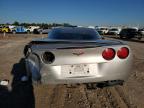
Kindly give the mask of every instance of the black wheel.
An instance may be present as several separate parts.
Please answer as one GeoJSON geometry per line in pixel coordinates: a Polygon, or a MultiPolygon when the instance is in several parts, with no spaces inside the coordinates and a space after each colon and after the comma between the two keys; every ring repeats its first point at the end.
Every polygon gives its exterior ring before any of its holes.
{"type": "Polygon", "coordinates": [[[120,36],[120,39],[123,39],[123,36],[120,36]]]}
{"type": "Polygon", "coordinates": [[[43,34],[42,30],[41,32],[40,30],[40,34],[43,34]]]}
{"type": "Polygon", "coordinates": [[[138,37],[138,40],[141,40],[142,37],[138,37]]]}
{"type": "Polygon", "coordinates": [[[30,34],[30,30],[27,30],[27,34],[30,34]]]}
{"type": "Polygon", "coordinates": [[[131,37],[127,36],[126,35],[126,39],[131,39],[131,37]]]}
{"type": "Polygon", "coordinates": [[[14,34],[16,34],[16,31],[14,30],[11,32],[14,34]]]}
{"type": "Polygon", "coordinates": [[[3,33],[6,33],[6,30],[4,30],[3,33]]]}
{"type": "Polygon", "coordinates": [[[142,35],[138,35],[138,40],[141,40],[142,39],[142,35]]]}

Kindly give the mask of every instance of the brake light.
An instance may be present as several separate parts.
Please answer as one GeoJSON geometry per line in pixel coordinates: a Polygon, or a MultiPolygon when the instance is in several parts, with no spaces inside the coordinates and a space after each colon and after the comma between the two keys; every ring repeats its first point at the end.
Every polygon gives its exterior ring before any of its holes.
{"type": "Polygon", "coordinates": [[[104,50],[102,54],[103,58],[107,60],[112,60],[115,56],[115,50],[111,48],[108,48],[104,50]]]}
{"type": "Polygon", "coordinates": [[[129,49],[125,47],[120,48],[117,52],[117,56],[121,59],[124,59],[128,57],[129,53],[129,49]]]}

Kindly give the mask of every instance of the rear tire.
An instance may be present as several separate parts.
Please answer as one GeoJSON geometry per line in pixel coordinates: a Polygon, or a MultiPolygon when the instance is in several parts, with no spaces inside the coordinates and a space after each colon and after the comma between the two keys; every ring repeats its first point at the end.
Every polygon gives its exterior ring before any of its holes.
{"type": "Polygon", "coordinates": [[[123,39],[123,36],[120,36],[120,39],[123,39]]]}
{"type": "Polygon", "coordinates": [[[6,33],[5,29],[3,32],[4,33],[6,33]]]}
{"type": "Polygon", "coordinates": [[[141,37],[138,37],[138,40],[141,40],[141,37]]]}
{"type": "Polygon", "coordinates": [[[13,34],[17,34],[16,33],[15,29],[14,31],[12,31],[13,34]]]}
{"type": "Polygon", "coordinates": [[[43,34],[41,30],[40,33],[41,34],[43,34]]]}
{"type": "Polygon", "coordinates": [[[30,30],[27,30],[27,34],[30,34],[30,30]]]}
{"type": "Polygon", "coordinates": [[[138,40],[141,40],[142,39],[142,35],[138,35],[138,40]]]}

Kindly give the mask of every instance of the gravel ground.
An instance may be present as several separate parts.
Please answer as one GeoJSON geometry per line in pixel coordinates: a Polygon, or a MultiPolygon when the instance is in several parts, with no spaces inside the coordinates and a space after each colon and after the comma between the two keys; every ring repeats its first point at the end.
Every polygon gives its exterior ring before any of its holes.
{"type": "MultiPolygon", "coordinates": [[[[23,83],[19,81],[20,76],[25,74],[25,71],[23,59],[23,51],[24,45],[34,38],[47,36],[48,35],[18,34],[14,35],[10,34],[6,34],[5,38],[2,37],[2,34],[0,34],[0,80],[5,79],[11,80],[10,81],[10,83],[12,88],[10,89],[9,90],[10,87],[0,86],[0,108],[74,108],[72,107],[79,108],[143,108],[144,104],[143,102],[144,98],[144,91],[143,93],[144,87],[144,49],[144,39],[140,41],[136,39],[134,39],[130,41],[124,40],[131,48],[133,52],[134,60],[133,68],[131,74],[130,78],[125,82],[123,86],[107,87],[109,88],[99,89],[100,88],[92,89],[88,89],[83,85],[82,84],[78,86],[73,87],[69,87],[65,85],[33,85],[32,86],[31,81],[23,83]]],[[[107,40],[108,39],[119,39],[114,36],[105,36],[107,40]]]]}

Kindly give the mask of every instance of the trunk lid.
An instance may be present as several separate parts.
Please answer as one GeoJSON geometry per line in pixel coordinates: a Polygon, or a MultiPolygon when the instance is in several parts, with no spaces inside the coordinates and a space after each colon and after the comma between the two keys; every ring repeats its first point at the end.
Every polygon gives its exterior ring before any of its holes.
{"type": "Polygon", "coordinates": [[[55,55],[55,59],[53,63],[49,65],[63,65],[80,64],[89,64],[102,63],[107,62],[102,56],[102,52],[103,52],[105,48],[110,47],[118,46],[122,44],[122,42],[118,41],[99,40],[93,41],[79,41],[81,42],[75,41],[58,41],[54,40],[56,41],[35,41],[31,42],[32,46],[32,50],[38,54],[41,58],[44,52],[51,52],[55,55]]]}

